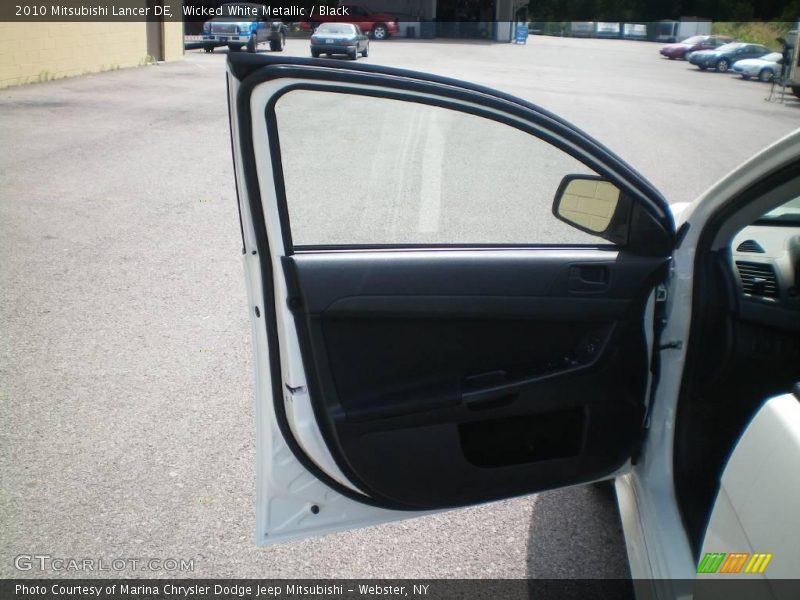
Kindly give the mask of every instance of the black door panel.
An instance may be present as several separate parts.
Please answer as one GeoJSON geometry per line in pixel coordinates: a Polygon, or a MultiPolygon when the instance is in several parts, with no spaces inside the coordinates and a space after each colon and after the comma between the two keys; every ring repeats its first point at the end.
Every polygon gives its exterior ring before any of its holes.
{"type": "Polygon", "coordinates": [[[337,393],[337,400],[349,421],[361,421],[461,404],[476,410],[512,394],[522,402],[540,381],[592,366],[599,358],[613,330],[613,322],[546,321],[535,319],[452,318],[448,317],[414,318],[376,318],[369,315],[362,318],[323,318],[313,320],[312,327],[321,325],[321,334],[337,393]]]}
{"type": "Polygon", "coordinates": [[[610,473],[630,456],[641,424],[647,365],[643,317],[647,294],[663,274],[666,259],[634,256],[618,250],[586,249],[528,249],[524,250],[343,252],[299,253],[283,259],[312,401],[326,441],[343,469],[368,495],[410,508],[456,506],[581,482],[610,473]]]}
{"type": "MultiPolygon", "coordinates": [[[[639,256],[616,249],[496,249],[432,251],[398,251],[297,253],[283,260],[302,277],[306,313],[319,313],[343,298],[369,296],[413,296],[542,297],[582,297],[584,290],[571,289],[576,277],[588,277],[589,266],[606,267],[608,282],[601,297],[628,299],[637,292],[655,266],[664,262],[662,257],[639,256]]],[[[294,273],[289,268],[285,273],[290,280],[294,273]]]]}
{"type": "MultiPolygon", "coordinates": [[[[550,489],[606,476],[627,461],[641,417],[638,407],[615,403],[605,406],[561,407],[518,414],[506,413],[506,418],[493,419],[486,415],[466,415],[461,422],[356,433],[357,429],[343,428],[344,449],[367,489],[379,490],[384,497],[413,508],[428,508],[458,506],[550,489]],[[504,455],[496,449],[501,444],[512,446],[512,452],[504,455]],[[532,425],[530,429],[519,430],[517,423],[532,425]]],[[[568,405],[570,400],[556,398],[565,392],[553,388],[549,403],[568,405]]],[[[456,412],[451,417],[461,418],[456,412]]]]}

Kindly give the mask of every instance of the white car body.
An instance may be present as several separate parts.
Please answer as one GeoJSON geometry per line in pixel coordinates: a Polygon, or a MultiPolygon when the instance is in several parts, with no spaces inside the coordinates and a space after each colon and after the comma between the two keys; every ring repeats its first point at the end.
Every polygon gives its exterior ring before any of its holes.
{"type": "MultiPolygon", "coordinates": [[[[681,587],[695,577],[697,566],[682,527],[672,484],[672,456],[675,413],[685,358],[685,345],[665,358],[661,383],[657,391],[653,422],[661,424],[647,437],[644,461],[634,466],[630,475],[617,478],[616,483],[632,578],[646,580],[659,580],[662,586],[670,587],[666,580],[676,580],[681,587]]],[[[693,280],[694,250],[703,227],[714,212],[731,198],[761,179],[800,152],[800,131],[795,131],[732,171],[694,202],[672,205],[677,225],[688,223],[689,229],[686,238],[674,255],[674,273],[669,294],[673,300],[664,339],[688,340],[693,280]]],[[[800,473],[800,411],[786,409],[788,395],[781,400],[780,410],[785,419],[758,417],[759,436],[781,438],[786,463],[774,462],[775,450],[770,446],[749,443],[738,451],[739,460],[733,466],[736,472],[725,472],[724,481],[741,477],[739,463],[758,464],[766,481],[780,482],[788,473],[800,473]],[[791,464],[795,470],[785,470],[791,464]]],[[[794,523],[787,532],[800,533],[789,506],[791,494],[772,511],[764,510],[764,505],[754,500],[770,496],[774,501],[782,496],[774,489],[740,486],[737,490],[737,503],[728,507],[727,513],[717,505],[705,537],[704,552],[720,551],[722,538],[730,541],[731,523],[769,522],[772,529],[794,523]]],[[[788,561],[800,567],[800,556],[793,544],[797,537],[781,535],[770,539],[770,552],[794,557],[788,561]]],[[[679,588],[662,590],[658,597],[676,598],[691,591],[679,588]]],[[[745,433],[749,438],[756,433],[745,433]]]]}
{"type": "MultiPolygon", "coordinates": [[[[756,415],[740,439],[729,460],[722,478],[719,496],[713,510],[701,554],[727,552],[732,548],[754,555],[760,552],[766,554],[758,566],[759,575],[766,579],[791,579],[797,577],[799,564],[791,561],[771,562],[778,556],[790,554],[800,536],[800,519],[786,518],[796,507],[796,499],[800,497],[800,478],[790,476],[800,472],[800,395],[796,393],[776,397],[768,400],[756,415]]],[[[733,578],[737,575],[733,573],[726,576],[733,578]]]]}
{"type": "MultiPolygon", "coordinates": [[[[233,145],[245,251],[243,258],[250,307],[274,306],[279,343],[282,399],[275,398],[267,332],[259,311],[251,312],[254,353],[257,432],[257,470],[256,543],[265,545],[432,513],[391,510],[356,501],[361,492],[337,465],[322,433],[309,398],[308,379],[299,349],[301,336],[286,301],[289,284],[282,274],[283,238],[269,150],[268,125],[263,107],[282,90],[301,83],[288,77],[258,84],[249,95],[254,155],[274,277],[275,302],[265,296],[261,257],[257,253],[257,223],[250,209],[240,144],[233,145]],[[310,460],[332,480],[355,492],[355,498],[341,494],[310,473],[293,452],[283,434],[274,409],[276,401],[284,404],[291,433],[310,460]]],[[[683,526],[674,487],[673,449],[676,415],[690,333],[696,249],[706,223],[728,202],[778,169],[795,161],[800,154],[800,129],[766,149],[728,175],[693,203],[672,206],[676,223],[684,237],[673,255],[671,276],[665,284],[667,322],[660,339],[674,344],[674,350],[663,354],[660,378],[648,418],[649,428],[639,461],[613,472],[632,574],[660,598],[689,598],[698,565],[683,526]]],[[[789,496],[770,494],[770,488],[790,474],[800,473],[800,411],[790,395],[769,401],[746,431],[723,478],[723,488],[705,537],[705,547],[713,551],[745,550],[745,546],[729,547],[746,535],[752,551],[771,551],[775,568],[755,577],[785,577],[787,573],[800,574],[800,554],[796,542],[800,537],[800,520],[796,519],[797,477],[792,480],[789,496]],[[741,485],[756,464],[760,486],[741,485]],[[767,447],[763,440],[776,440],[776,448],[767,447]]],[[[237,97],[242,83],[229,74],[232,137],[237,141],[246,133],[239,130],[237,97]]],[[[646,315],[652,320],[653,294],[646,315]]]]}

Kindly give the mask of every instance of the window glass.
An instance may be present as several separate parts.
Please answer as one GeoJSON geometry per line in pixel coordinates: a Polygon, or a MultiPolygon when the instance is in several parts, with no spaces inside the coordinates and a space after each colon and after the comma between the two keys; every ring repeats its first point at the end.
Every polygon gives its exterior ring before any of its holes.
{"type": "Polygon", "coordinates": [[[791,226],[800,226],[800,198],[795,198],[763,215],[757,222],[757,224],[783,224],[791,226]]]}
{"type": "Polygon", "coordinates": [[[322,245],[577,244],[607,244],[605,240],[577,230],[552,215],[552,204],[562,178],[568,174],[595,174],[592,170],[549,143],[506,124],[475,115],[431,105],[384,98],[319,91],[294,90],[279,98],[275,107],[287,205],[294,246],[322,245]]]}
{"type": "Polygon", "coordinates": [[[322,35],[326,34],[335,35],[346,35],[354,33],[354,26],[350,24],[336,24],[329,23],[318,26],[317,33],[322,35]]]}

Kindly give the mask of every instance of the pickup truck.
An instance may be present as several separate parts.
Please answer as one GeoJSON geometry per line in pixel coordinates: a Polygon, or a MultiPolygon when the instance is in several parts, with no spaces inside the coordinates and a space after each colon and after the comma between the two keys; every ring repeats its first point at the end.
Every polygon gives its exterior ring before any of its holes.
{"type": "MultiPolygon", "coordinates": [[[[342,3],[333,9],[329,9],[325,14],[317,13],[300,22],[301,29],[313,31],[322,23],[335,22],[342,22],[357,25],[363,32],[367,32],[372,39],[381,40],[399,33],[400,28],[396,17],[387,13],[374,12],[363,6],[352,4],[342,3]]],[[[317,7],[318,11],[323,7],[317,7]]]]}
{"type": "Polygon", "coordinates": [[[253,53],[257,51],[258,44],[268,42],[271,51],[280,51],[284,49],[288,27],[281,21],[263,16],[263,5],[252,3],[230,3],[221,5],[220,14],[205,22],[203,26],[203,48],[205,52],[212,52],[216,46],[227,45],[230,51],[238,51],[244,48],[253,53]]]}

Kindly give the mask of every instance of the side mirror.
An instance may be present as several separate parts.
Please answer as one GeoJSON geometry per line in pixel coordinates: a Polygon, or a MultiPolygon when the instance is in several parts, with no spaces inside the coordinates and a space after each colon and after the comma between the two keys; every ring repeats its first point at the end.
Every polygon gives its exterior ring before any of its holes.
{"type": "Polygon", "coordinates": [[[627,196],[615,185],[601,177],[588,175],[566,175],[560,184],[553,203],[553,213],[555,217],[582,231],[603,238],[620,245],[627,243],[631,209],[631,203],[627,196]]]}

